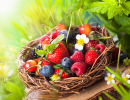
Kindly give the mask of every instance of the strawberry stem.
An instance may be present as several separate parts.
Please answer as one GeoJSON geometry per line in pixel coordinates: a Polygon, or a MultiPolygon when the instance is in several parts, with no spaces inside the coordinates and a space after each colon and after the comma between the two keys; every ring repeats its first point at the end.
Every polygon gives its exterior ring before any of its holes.
{"type": "Polygon", "coordinates": [[[71,14],[71,19],[70,23],[69,30],[67,34],[66,43],[67,43],[70,30],[72,22],[72,12],[70,12],[71,14]]]}
{"type": "Polygon", "coordinates": [[[52,15],[51,10],[50,8],[50,14],[53,21],[56,26],[57,26],[57,25],[52,15]]]}
{"type": "Polygon", "coordinates": [[[83,23],[81,21],[79,14],[80,11],[83,6],[82,4],[78,12],[78,17],[81,24],[83,27],[83,23]]]}

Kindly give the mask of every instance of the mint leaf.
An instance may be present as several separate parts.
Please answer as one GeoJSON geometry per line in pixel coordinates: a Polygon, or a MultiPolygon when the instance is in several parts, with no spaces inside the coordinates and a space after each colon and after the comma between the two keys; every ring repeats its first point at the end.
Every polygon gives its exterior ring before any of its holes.
{"type": "Polygon", "coordinates": [[[117,7],[115,5],[110,7],[109,6],[108,13],[108,19],[112,19],[115,15],[117,15],[116,11],[115,11],[117,7]]]}
{"type": "Polygon", "coordinates": [[[52,54],[54,49],[58,47],[58,44],[51,44],[46,46],[46,50],[51,54],[52,54]]]}
{"type": "Polygon", "coordinates": [[[60,35],[55,39],[50,43],[52,44],[56,44],[63,40],[64,38],[64,34],[63,34],[61,35],[60,35]]]}
{"type": "Polygon", "coordinates": [[[60,68],[59,75],[61,75],[64,70],[65,69],[61,69],[60,68]]]}
{"type": "Polygon", "coordinates": [[[55,65],[52,67],[55,69],[60,69],[61,67],[61,65],[59,64],[55,65]]]}
{"type": "Polygon", "coordinates": [[[7,82],[4,87],[5,87],[6,90],[10,92],[22,95],[21,90],[17,85],[11,82],[7,82]]]}
{"type": "Polygon", "coordinates": [[[43,50],[41,50],[35,49],[35,51],[39,56],[43,56],[47,54],[47,51],[43,50]]]}
{"type": "Polygon", "coordinates": [[[125,26],[130,25],[130,18],[125,15],[119,16],[121,15],[116,15],[114,18],[114,19],[116,22],[117,23],[120,25],[125,26]]]}

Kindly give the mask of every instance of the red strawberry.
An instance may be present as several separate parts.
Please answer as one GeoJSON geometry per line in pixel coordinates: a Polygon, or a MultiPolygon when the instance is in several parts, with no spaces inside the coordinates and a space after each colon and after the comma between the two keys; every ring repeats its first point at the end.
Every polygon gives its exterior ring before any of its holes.
{"type": "Polygon", "coordinates": [[[54,74],[58,74],[60,77],[61,76],[62,79],[67,78],[71,76],[71,72],[70,74],[67,74],[63,71],[61,74],[60,76],[59,74],[59,71],[62,69],[56,69],[54,73],[54,74]]]}
{"type": "MultiPolygon", "coordinates": [[[[94,63],[96,59],[99,55],[95,50],[91,50],[87,52],[86,51],[85,58],[85,62],[87,65],[88,66],[92,66],[94,63]]],[[[99,61],[98,59],[96,63],[99,61]]]]}
{"type": "Polygon", "coordinates": [[[79,51],[75,51],[75,53],[69,58],[73,61],[71,62],[84,62],[85,59],[83,54],[79,51]]]}
{"type": "Polygon", "coordinates": [[[103,44],[97,44],[95,48],[95,49],[99,51],[99,53],[102,53],[104,51],[105,47],[103,44]]]}
{"type": "Polygon", "coordinates": [[[59,42],[61,43],[57,43],[60,45],[55,49],[53,50],[53,54],[48,54],[48,60],[52,62],[53,63],[57,63],[58,64],[59,63],[60,64],[62,59],[65,57],[69,57],[69,54],[66,48],[63,43],[59,42]]]}
{"type": "Polygon", "coordinates": [[[84,73],[86,72],[87,67],[85,63],[83,62],[78,62],[74,63],[71,67],[71,71],[77,75],[78,76],[79,76],[84,73]]]}
{"type": "Polygon", "coordinates": [[[41,63],[41,67],[45,65],[48,65],[53,66],[53,64],[45,59],[44,57],[41,63]]]}
{"type": "Polygon", "coordinates": [[[53,32],[52,35],[52,39],[54,39],[60,34],[57,32],[53,32]]]}
{"type": "Polygon", "coordinates": [[[90,47],[96,48],[95,47],[99,42],[96,40],[90,40],[89,43],[85,44],[84,48],[86,52],[87,51],[90,50],[90,47]]]}
{"type": "Polygon", "coordinates": [[[114,61],[118,58],[119,48],[115,47],[114,46],[114,50],[112,54],[112,61],[114,61]]]}
{"type": "Polygon", "coordinates": [[[46,35],[42,36],[40,39],[40,43],[42,44],[44,40],[48,39],[49,41],[50,39],[50,37],[46,35]]]}
{"type": "Polygon", "coordinates": [[[67,29],[65,25],[61,24],[58,24],[55,31],[58,33],[61,33],[59,32],[65,29],[67,29]]]}

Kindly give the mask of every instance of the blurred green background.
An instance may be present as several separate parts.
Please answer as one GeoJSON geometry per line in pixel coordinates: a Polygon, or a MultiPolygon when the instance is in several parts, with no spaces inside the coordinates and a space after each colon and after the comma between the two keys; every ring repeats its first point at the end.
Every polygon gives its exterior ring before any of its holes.
{"type": "MultiPolygon", "coordinates": [[[[46,33],[46,32],[50,29],[46,27],[42,27],[42,24],[52,28],[57,25],[60,22],[67,26],[69,26],[70,22],[70,15],[69,15],[65,17],[66,14],[69,14],[69,11],[72,11],[72,25],[80,25],[80,22],[78,16],[78,11],[80,7],[82,4],[82,0],[0,0],[0,100],[6,100],[4,99],[13,100],[21,100],[23,96],[24,97],[26,96],[25,90],[24,92],[25,87],[20,80],[18,76],[18,70],[17,72],[18,67],[17,62],[17,56],[19,52],[25,44],[34,39],[41,36],[46,33]],[[54,23],[52,19],[51,14],[55,20],[56,24],[54,23]],[[12,89],[10,88],[6,88],[8,87],[12,87],[12,89]],[[8,82],[12,82],[13,83],[8,83],[8,82]]],[[[120,30],[117,30],[124,24],[116,22],[112,19],[108,19],[105,14],[93,13],[89,12],[83,8],[80,12],[80,17],[83,23],[87,23],[98,22],[99,25],[104,26],[104,24],[111,34],[111,35],[116,36],[116,40],[121,43],[124,51],[130,53],[128,45],[129,45],[128,42],[130,35],[129,36],[130,31],[126,31],[129,33],[127,34],[120,34],[120,30]],[[124,41],[125,36],[126,37],[126,41],[124,41]],[[120,41],[119,41],[117,37],[119,37],[120,41]]],[[[84,5],[88,5],[90,3],[97,1],[102,1],[100,0],[89,0],[84,2],[84,5]]]]}

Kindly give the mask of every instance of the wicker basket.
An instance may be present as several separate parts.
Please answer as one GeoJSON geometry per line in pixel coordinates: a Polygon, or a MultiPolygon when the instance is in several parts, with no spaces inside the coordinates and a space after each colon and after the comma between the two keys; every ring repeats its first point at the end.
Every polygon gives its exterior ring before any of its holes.
{"type": "MultiPolygon", "coordinates": [[[[44,77],[38,77],[33,73],[31,74],[27,72],[26,73],[23,66],[26,61],[32,59],[31,53],[31,49],[27,48],[29,47],[33,47],[38,45],[39,43],[40,38],[38,38],[34,40],[29,42],[20,52],[18,56],[18,64],[19,68],[18,69],[19,75],[21,79],[26,86],[28,88],[32,90],[38,90],[43,91],[45,95],[49,95],[52,94],[51,90],[52,91],[57,91],[53,93],[57,93],[63,96],[65,94],[78,93],[80,90],[93,84],[98,80],[99,80],[101,76],[105,71],[105,66],[107,66],[111,61],[111,56],[114,46],[113,39],[111,38],[107,39],[106,42],[106,47],[104,51],[96,60],[100,58],[100,59],[99,63],[95,64],[89,69],[86,70],[88,71],[84,74],[78,77],[71,77],[59,80],[60,81],[51,81],[44,77]]],[[[96,27],[98,31],[96,32],[101,35],[107,37],[109,36],[109,32],[104,28],[106,27],[98,27],[100,26],[96,27]]],[[[77,31],[78,33],[78,28],[76,25],[75,31],[77,31]]]]}

